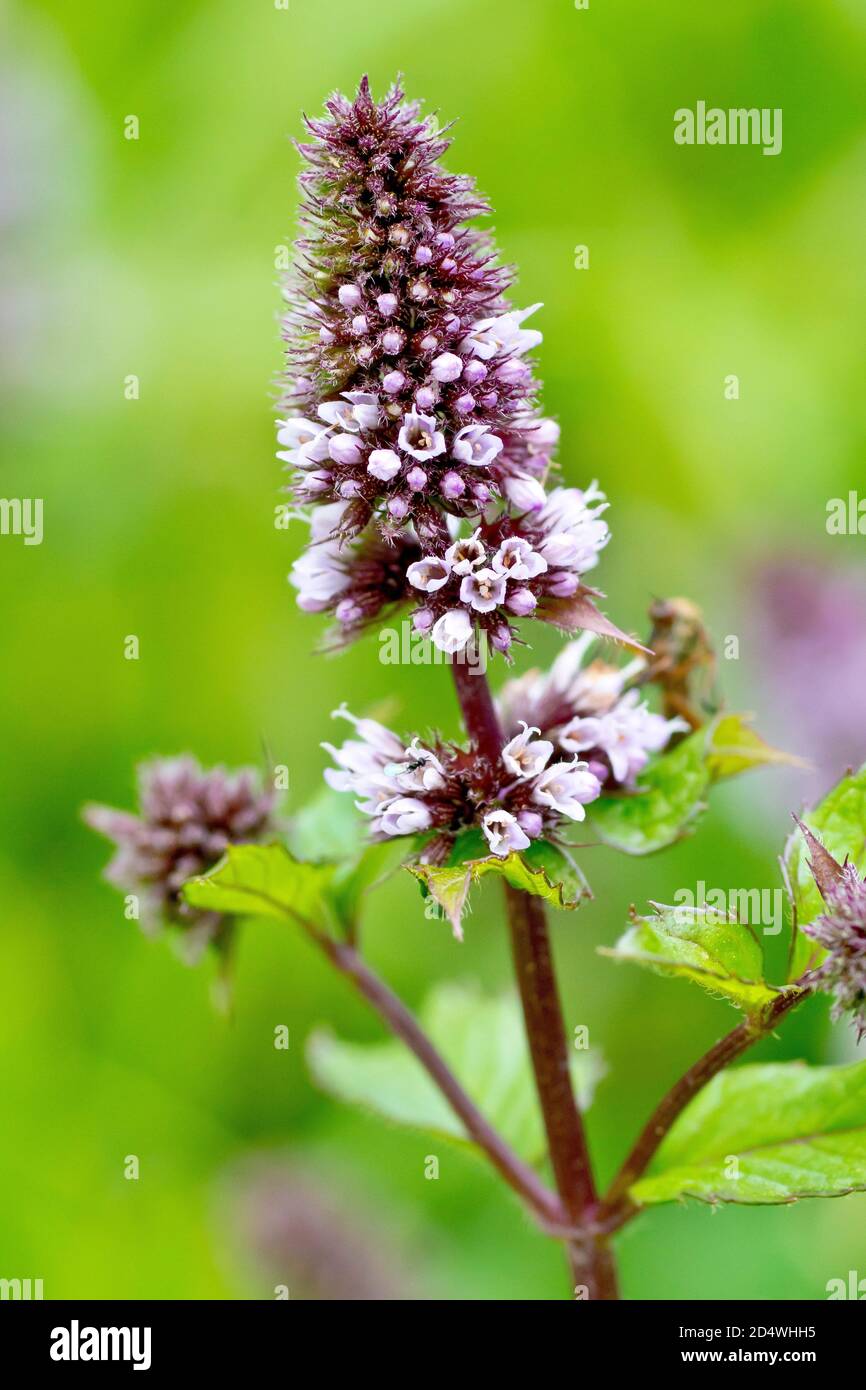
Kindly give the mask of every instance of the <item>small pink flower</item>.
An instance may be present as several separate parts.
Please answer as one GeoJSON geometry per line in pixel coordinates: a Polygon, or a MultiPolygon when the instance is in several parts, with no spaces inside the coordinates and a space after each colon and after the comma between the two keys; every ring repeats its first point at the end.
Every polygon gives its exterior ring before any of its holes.
{"type": "Polygon", "coordinates": [[[585,804],[596,799],[601,794],[601,784],[585,763],[575,759],[572,764],[556,763],[542,771],[536,780],[531,799],[540,805],[546,806],[571,819],[581,821],[585,818],[585,804]]]}
{"type": "Polygon", "coordinates": [[[452,654],[464,648],[472,637],[472,622],[464,608],[449,610],[438,619],[431,630],[431,639],[440,650],[452,654]]]}
{"type": "Polygon", "coordinates": [[[490,612],[504,601],[506,590],[506,579],[491,568],[483,568],[465,576],[462,580],[460,590],[461,601],[479,612],[490,612]]]}
{"type": "Polygon", "coordinates": [[[411,835],[427,829],[431,822],[431,814],[424,802],[419,799],[406,797],[396,799],[390,802],[382,813],[380,825],[383,833],[389,836],[400,836],[411,835]]]}
{"type": "Polygon", "coordinates": [[[445,553],[445,557],[449,562],[453,573],[462,576],[467,575],[485,563],[488,554],[484,545],[478,538],[478,530],[471,537],[458,539],[445,553]]]}
{"type": "Polygon", "coordinates": [[[426,557],[413,563],[407,568],[406,575],[408,582],[418,589],[428,593],[435,592],[444,586],[450,578],[451,568],[447,559],[441,559],[437,557],[426,557]]]}
{"type": "Polygon", "coordinates": [[[389,329],[382,335],[382,346],[383,350],[386,354],[394,356],[400,353],[405,343],[405,334],[399,329],[389,329]]]}
{"type": "Polygon", "coordinates": [[[441,489],[442,495],[451,500],[455,500],[461,496],[465,490],[465,484],[463,479],[456,472],[450,471],[442,477],[441,484],[441,489]]]}
{"type": "Polygon", "coordinates": [[[358,286],[353,284],[348,284],[340,287],[338,291],[338,297],[341,304],[348,309],[356,308],[361,303],[362,297],[361,292],[358,286]]]}
{"type": "Polygon", "coordinates": [[[499,547],[491,562],[493,568],[513,580],[527,580],[547,571],[548,565],[544,557],[534,551],[528,541],[520,537],[508,537],[499,547]]]}
{"type": "Polygon", "coordinates": [[[521,513],[541,510],[545,505],[547,498],[542,484],[536,479],[524,474],[517,473],[507,476],[503,484],[505,492],[509,500],[515,507],[521,513]]]}
{"type": "Polygon", "coordinates": [[[398,305],[397,297],[392,293],[382,293],[377,298],[377,306],[381,314],[385,317],[390,317],[396,312],[398,305]]]}
{"type": "Polygon", "coordinates": [[[491,433],[488,426],[477,424],[463,426],[454,437],[451,447],[451,456],[456,460],[475,466],[489,466],[502,450],[503,444],[502,439],[491,433]]]}
{"type": "Polygon", "coordinates": [[[340,434],[332,438],[329,442],[329,454],[335,463],[345,466],[352,466],[361,462],[363,455],[362,448],[357,438],[350,434],[340,434]]]}
{"type": "Polygon", "coordinates": [[[523,726],[522,731],[509,741],[502,750],[502,761],[509,773],[522,780],[536,778],[546,766],[553,752],[553,744],[547,740],[533,739],[532,735],[541,733],[538,727],[528,726],[524,721],[520,721],[523,726]]]}
{"type": "Polygon", "coordinates": [[[417,492],[423,490],[427,482],[427,473],[417,465],[414,465],[408,472],[406,476],[407,484],[411,490],[417,492]]]}
{"type": "Polygon", "coordinates": [[[404,415],[404,421],[398,436],[398,442],[401,449],[415,458],[424,461],[443,453],[446,447],[443,433],[436,428],[436,422],[433,417],[421,414],[413,410],[404,415]]]}
{"type": "Polygon", "coordinates": [[[508,611],[519,617],[527,617],[533,613],[537,605],[537,600],[530,590],[526,588],[511,588],[508,593],[505,604],[508,611]]]}
{"type": "Polygon", "coordinates": [[[394,478],[400,471],[402,466],[400,458],[395,451],[388,449],[378,449],[371,452],[367,464],[367,472],[378,479],[387,482],[394,478]]]}
{"type": "Polygon", "coordinates": [[[515,816],[504,810],[492,810],[485,815],[482,822],[482,829],[493,854],[504,859],[512,852],[517,852],[528,847],[530,840],[515,816]]]}
{"type": "Polygon", "coordinates": [[[459,378],[463,370],[463,359],[454,353],[445,352],[434,359],[431,369],[434,377],[437,381],[445,383],[454,381],[459,378]]]}
{"type": "Polygon", "coordinates": [[[405,384],[406,378],[402,372],[395,370],[386,374],[382,381],[383,389],[389,394],[395,394],[399,393],[405,384]]]}

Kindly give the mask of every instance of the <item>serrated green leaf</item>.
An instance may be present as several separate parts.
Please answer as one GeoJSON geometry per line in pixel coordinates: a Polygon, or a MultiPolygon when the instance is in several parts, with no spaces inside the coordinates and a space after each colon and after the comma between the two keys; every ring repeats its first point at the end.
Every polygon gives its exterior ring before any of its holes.
{"type": "MultiPolygon", "coordinates": [[[[858,771],[843,778],[815,808],[802,816],[803,821],[833,857],[841,863],[848,857],[862,875],[866,869],[866,763],[858,771]]],[[[808,864],[809,854],[803,835],[797,828],[790,835],[783,852],[782,864],[798,928],[811,923],[823,910],[823,902],[808,864]]],[[[796,979],[813,963],[817,963],[825,954],[818,945],[797,929],[792,944],[789,979],[796,979]]]]}
{"type": "MultiPolygon", "coordinates": [[[[514,994],[486,998],[475,988],[457,983],[440,985],[430,995],[418,1015],[425,1030],[476,1105],[507,1142],[526,1162],[539,1163],[545,1154],[545,1143],[519,1002],[514,994]]],[[[315,1082],[336,1098],[359,1105],[394,1122],[469,1143],[462,1125],[417,1059],[397,1039],[373,1044],[348,1043],[320,1030],[310,1037],[306,1054],[315,1082]]],[[[594,1052],[574,1051],[571,1064],[574,1083],[582,1107],[587,1108],[604,1067],[594,1052]]]]}
{"type": "Polygon", "coordinates": [[[630,1196],[641,1205],[691,1198],[713,1203],[769,1204],[786,1203],[808,1197],[831,1197],[866,1189],[866,1061],[843,1067],[810,1067],[795,1063],[745,1066],[721,1073],[686,1108],[659,1149],[646,1175],[630,1188],[630,1196]]]}
{"type": "Polygon", "coordinates": [[[637,918],[612,950],[602,948],[602,954],[644,965],[663,975],[691,980],[713,994],[723,998],[750,1014],[758,1013],[778,995],[779,991],[764,981],[763,951],[753,930],[730,915],[707,907],[694,908],[653,904],[654,916],[637,918]]]}
{"type": "Polygon", "coordinates": [[[266,845],[231,845],[223,859],[206,875],[192,879],[184,885],[183,896],[192,907],[224,914],[263,915],[285,918],[296,916],[324,929],[332,920],[334,911],[332,894],[335,866],[306,863],[298,860],[281,844],[266,845]]]}
{"type": "Polygon", "coordinates": [[[602,797],[588,807],[588,822],[604,842],[631,855],[644,855],[660,850],[682,838],[705,809],[710,788],[715,782],[761,765],[792,761],[788,756],[770,747],[750,728],[744,715],[730,714],[720,716],[653,760],[639,778],[637,792],[602,797]]]}
{"type": "MultiPolygon", "coordinates": [[[[501,877],[515,888],[541,898],[559,909],[574,910],[584,898],[591,896],[586,880],[568,852],[548,842],[538,840],[521,852],[513,852],[504,858],[487,854],[483,858],[467,857],[443,865],[407,864],[407,869],[421,884],[423,890],[433,898],[451,922],[455,935],[462,939],[462,918],[471,886],[490,874],[501,877]]],[[[470,838],[462,839],[457,854],[465,854],[479,847],[475,832],[470,832],[470,838]]]]}
{"type": "Polygon", "coordinates": [[[602,797],[588,806],[588,823],[605,843],[632,855],[645,855],[666,847],[684,835],[703,809],[711,780],[705,757],[707,733],[702,729],[691,735],[673,749],[655,759],[641,775],[636,793],[602,797]]]}

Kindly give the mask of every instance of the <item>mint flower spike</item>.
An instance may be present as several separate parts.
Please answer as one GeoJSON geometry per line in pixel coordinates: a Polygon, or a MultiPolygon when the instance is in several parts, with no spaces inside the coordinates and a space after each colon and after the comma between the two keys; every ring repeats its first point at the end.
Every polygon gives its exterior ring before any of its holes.
{"type": "Polygon", "coordinates": [[[184,756],[172,759],[156,759],[138,768],[139,815],[100,805],[85,806],[82,817],[89,826],[114,842],[117,852],[105,871],[105,878],[121,890],[141,897],[143,928],[156,928],[161,920],[194,929],[197,945],[215,938],[222,922],[218,914],[196,911],[181,898],[180,891],[185,881],[214,867],[230,844],[259,843],[275,832],[273,791],[263,790],[257,770],[247,767],[231,773],[219,766],[205,772],[193,757],[184,756]]]}
{"type": "Polygon", "coordinates": [[[824,961],[806,977],[808,983],[833,997],[832,1018],[836,1022],[846,1014],[851,1014],[859,1043],[866,1034],[866,880],[862,879],[856,867],[847,860],[841,865],[796,815],[795,820],[805,838],[810,854],[809,867],[828,911],[800,929],[828,952],[824,961]]]}
{"type": "Polygon", "coordinates": [[[338,766],[325,770],[325,781],[336,791],[352,793],[359,809],[371,819],[370,834],[375,839],[420,835],[430,836],[421,855],[423,862],[443,862],[459,832],[475,827],[482,831],[491,853],[499,857],[527,848],[533,839],[557,836],[566,823],[584,820],[586,805],[598,797],[602,785],[584,760],[556,749],[553,743],[538,737],[539,729],[525,724],[506,744],[495,765],[476,752],[437,740],[430,746],[416,737],[408,743],[376,721],[356,718],[343,707],[333,714],[352,723],[358,736],[338,746],[322,744],[338,766]]]}
{"type": "Polygon", "coordinates": [[[496,703],[505,733],[513,733],[525,717],[532,720],[544,737],[551,739],[564,755],[580,755],[605,790],[634,789],[638,774],[646,767],[651,755],[662,751],[676,733],[691,733],[691,726],[681,717],[669,719],[651,711],[633,684],[648,664],[641,655],[619,668],[601,659],[585,660],[598,641],[590,632],[563,647],[547,674],[533,670],[503,686],[496,703]]]}
{"type": "Polygon", "coordinates": [[[411,521],[423,542],[448,541],[442,514],[473,518],[495,498],[521,511],[544,505],[543,484],[558,431],[538,414],[538,385],[525,355],[542,340],[540,331],[522,326],[540,305],[515,312],[504,297],[514,273],[497,263],[490,238],[467,223],[490,210],[469,176],[447,174],[439,162],[451,143],[395,85],[381,103],[374,102],[365,76],[353,101],[336,94],[327,104],[327,118],[306,120],[311,139],[297,146],[306,166],[299,179],[303,199],[296,265],[284,289],[290,308],[282,323],[288,353],[278,429],[279,456],[291,471],[294,499],[301,504],[345,504],[333,531],[342,537],[357,534],[374,515],[388,533],[411,521]]]}

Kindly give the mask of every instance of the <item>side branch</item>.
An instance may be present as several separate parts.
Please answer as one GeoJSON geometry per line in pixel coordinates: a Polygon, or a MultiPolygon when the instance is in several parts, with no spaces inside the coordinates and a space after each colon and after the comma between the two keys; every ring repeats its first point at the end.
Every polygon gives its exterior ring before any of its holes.
{"type": "Polygon", "coordinates": [[[408,1008],[362,959],[352,946],[336,941],[305,923],[308,933],[336,968],[350,979],[361,994],[377,1012],[394,1034],[404,1042],[420,1062],[461,1121],[468,1135],[484,1152],[506,1182],[533,1210],[546,1226],[560,1228],[568,1221],[561,1202],[540,1180],[535,1172],[516,1155],[487,1121],[469,1097],[408,1008]]]}
{"type": "Polygon", "coordinates": [[[770,1033],[781,1018],[806,997],[809,991],[796,983],[780,994],[758,1019],[745,1019],[692,1065],[664,1097],[648,1121],[605,1195],[600,1215],[602,1225],[608,1220],[614,1226],[620,1225],[637,1213],[638,1208],[632,1205],[628,1197],[628,1190],[644,1173],[674,1122],[689,1103],[715,1076],[761,1039],[770,1033]]]}

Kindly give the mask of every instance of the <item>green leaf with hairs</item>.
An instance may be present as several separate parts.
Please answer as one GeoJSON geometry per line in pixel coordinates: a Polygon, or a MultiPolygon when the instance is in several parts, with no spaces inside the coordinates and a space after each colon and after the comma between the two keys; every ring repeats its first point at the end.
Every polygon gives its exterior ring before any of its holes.
{"type": "MultiPolygon", "coordinates": [[[[804,822],[834,859],[841,863],[848,857],[862,875],[866,869],[866,763],[858,771],[843,778],[816,807],[802,816],[804,822]]],[[[823,950],[800,930],[823,912],[824,904],[808,864],[809,852],[800,829],[795,827],[787,841],[782,858],[783,871],[797,925],[792,941],[789,979],[796,979],[813,963],[817,963],[824,955],[823,950]]]]}
{"type": "Polygon", "coordinates": [[[301,918],[323,928],[332,922],[334,915],[333,886],[336,870],[333,864],[314,864],[298,860],[281,844],[265,845],[231,845],[223,858],[208,874],[191,879],[184,885],[183,896],[192,907],[224,914],[258,915],[301,918]]]}
{"type": "MultiPolygon", "coordinates": [[[[489,998],[467,984],[447,983],[433,989],[418,1014],[423,1028],[478,1108],[505,1140],[526,1162],[539,1163],[545,1155],[544,1131],[538,1107],[519,1000],[511,993],[489,998]]],[[[397,1039],[365,1044],[347,1042],[319,1030],[308,1039],[307,1058],[315,1082],[334,1097],[362,1107],[390,1121],[468,1143],[463,1125],[413,1054],[397,1039]]],[[[581,1106],[587,1108],[604,1066],[593,1050],[571,1051],[572,1076],[581,1106]]]]}
{"type": "Polygon", "coordinates": [[[752,928],[737,921],[734,916],[706,907],[694,908],[653,904],[654,916],[637,917],[613,949],[600,949],[603,955],[644,965],[662,975],[690,980],[714,995],[723,998],[751,1015],[759,1014],[780,992],[765,982],[762,948],[752,928]]]}
{"type": "Polygon", "coordinates": [[[462,938],[462,919],[472,885],[489,875],[501,877],[514,887],[546,901],[558,908],[572,910],[591,894],[583,874],[567,850],[542,840],[533,841],[525,850],[500,857],[488,854],[476,857],[486,843],[477,831],[470,831],[458,840],[449,862],[444,865],[406,864],[408,871],[420,882],[423,892],[431,897],[449,920],[457,937],[462,938]]]}
{"type": "Polygon", "coordinates": [[[788,1203],[809,1197],[834,1197],[866,1189],[866,1061],[839,1067],[811,1067],[796,1063],[742,1066],[722,1073],[714,1078],[683,1111],[658,1150],[646,1174],[631,1187],[630,1196],[640,1205],[694,1198],[709,1203],[771,1204],[788,1203]]]}

